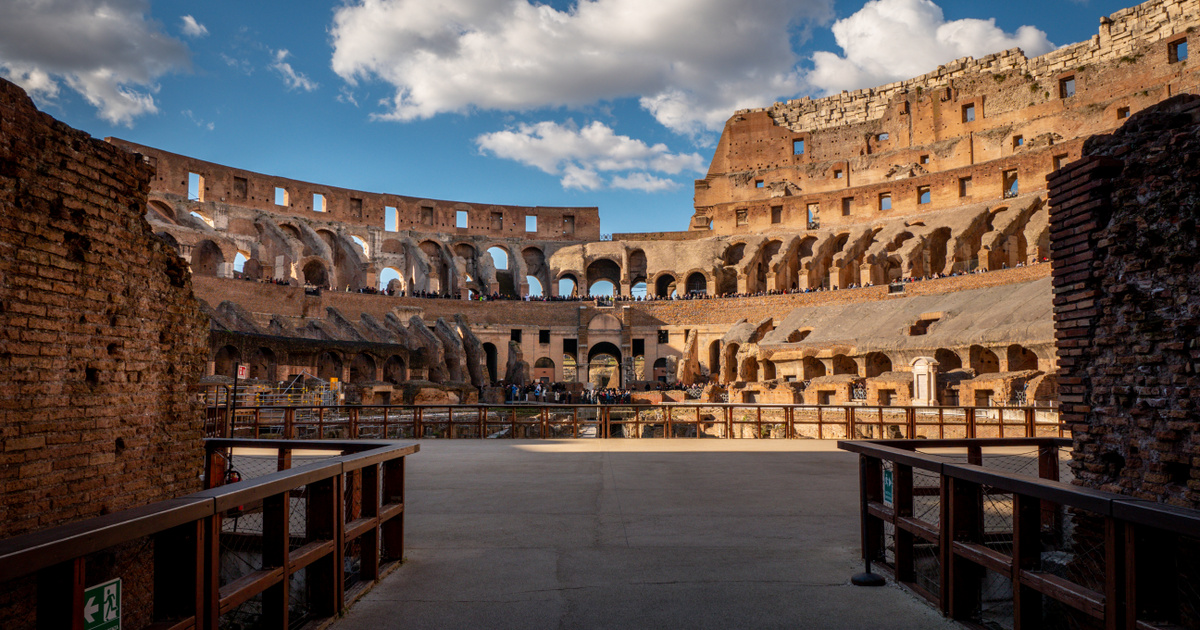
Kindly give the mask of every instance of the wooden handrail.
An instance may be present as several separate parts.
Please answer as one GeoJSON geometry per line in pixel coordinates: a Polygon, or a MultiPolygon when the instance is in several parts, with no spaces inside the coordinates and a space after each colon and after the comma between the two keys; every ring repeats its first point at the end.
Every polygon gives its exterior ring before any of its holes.
{"type": "Polygon", "coordinates": [[[863,558],[889,569],[897,580],[940,607],[945,615],[968,622],[981,603],[984,569],[988,569],[1012,581],[1012,608],[1017,627],[1037,625],[1041,620],[1041,595],[1103,622],[1105,628],[1168,627],[1186,615],[1163,589],[1170,587],[1160,580],[1143,581],[1148,575],[1173,575],[1176,551],[1172,541],[1191,539],[1190,547],[1200,546],[1200,512],[1058,481],[1058,450],[1070,442],[1057,437],[975,440],[931,440],[839,441],[838,448],[859,454],[863,476],[860,484],[863,558]],[[1038,570],[1044,545],[1056,545],[1064,520],[1058,510],[1069,509],[1075,531],[1091,522],[1084,540],[1103,539],[1103,559],[1094,578],[1104,584],[1101,592],[1064,576],[1038,570]],[[1035,446],[1038,476],[1002,471],[983,466],[988,461],[985,447],[1035,446]],[[911,519],[914,502],[911,473],[915,468],[936,474],[938,495],[939,516],[934,523],[911,519]],[[917,583],[914,574],[914,544],[937,544],[939,593],[931,593],[917,583]],[[918,452],[928,448],[957,448],[968,454],[969,463],[948,460],[944,455],[918,452]],[[1001,521],[1012,525],[1006,532],[985,527],[984,511],[1000,511],[1001,521]],[[894,491],[884,492],[887,478],[885,463],[890,463],[894,491]],[[884,523],[894,525],[893,542],[886,541],[884,523]],[[1011,502],[989,500],[997,495],[1012,496],[1011,502]],[[892,560],[884,561],[884,550],[892,550],[892,560]]]}
{"type": "Polygon", "coordinates": [[[237,447],[270,448],[280,453],[279,466],[291,465],[286,453],[297,449],[331,451],[335,455],[309,464],[122,511],[0,540],[0,584],[37,575],[37,585],[66,585],[72,592],[53,594],[67,602],[67,610],[38,607],[39,627],[56,627],[66,619],[81,619],[85,557],[140,538],[154,537],[154,556],[140,559],[152,566],[156,616],[161,612],[185,627],[216,628],[220,611],[262,592],[276,605],[264,608],[265,627],[287,627],[287,576],[320,561],[319,573],[332,576],[323,583],[329,591],[313,609],[318,616],[327,617],[341,612],[344,602],[340,570],[344,545],[361,537],[372,542],[362,546],[365,579],[378,580],[381,561],[393,566],[402,553],[403,459],[419,451],[419,445],[359,440],[335,441],[210,439],[205,441],[209,461],[215,452],[237,447]],[[219,590],[221,519],[226,512],[242,507],[263,511],[263,560],[269,570],[254,572],[219,590]],[[288,503],[294,489],[307,488],[310,543],[289,552],[288,503]],[[335,498],[342,496],[342,479],[352,477],[361,483],[363,513],[352,528],[345,528],[347,504],[335,498]],[[160,595],[171,602],[159,610],[160,595]],[[54,619],[41,619],[43,612],[54,619]],[[178,563],[163,561],[170,556],[178,563]]]}

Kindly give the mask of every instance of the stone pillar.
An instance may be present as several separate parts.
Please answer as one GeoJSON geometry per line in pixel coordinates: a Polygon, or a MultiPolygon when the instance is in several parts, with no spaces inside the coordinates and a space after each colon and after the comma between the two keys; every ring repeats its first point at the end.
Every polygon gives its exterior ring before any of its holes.
{"type": "Polygon", "coordinates": [[[808,272],[802,266],[798,271],[797,277],[798,283],[797,285],[800,290],[802,290],[810,288],[810,280],[808,272]]]}
{"type": "Polygon", "coordinates": [[[937,393],[937,373],[938,363],[933,357],[918,357],[910,363],[914,377],[912,406],[938,406],[937,393]]]}

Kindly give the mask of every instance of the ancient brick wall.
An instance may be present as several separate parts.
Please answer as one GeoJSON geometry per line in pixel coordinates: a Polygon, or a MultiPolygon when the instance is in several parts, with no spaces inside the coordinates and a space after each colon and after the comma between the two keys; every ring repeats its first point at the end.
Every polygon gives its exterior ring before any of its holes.
{"type": "Polygon", "coordinates": [[[312,217],[384,230],[389,206],[395,210],[395,230],[416,230],[432,233],[565,240],[598,240],[600,231],[598,209],[594,207],[532,207],[426,199],[408,196],[359,191],[252,172],[165,151],[116,138],[107,138],[108,143],[146,156],[154,169],[152,190],[166,199],[227,204],[285,216],[312,217]],[[467,213],[467,228],[456,227],[459,210],[467,213]],[[527,231],[526,217],[536,217],[536,231],[527,231]],[[324,208],[313,205],[319,201],[313,195],[319,195],[324,208]],[[199,179],[197,187],[190,181],[199,179]]]}
{"type": "Polygon", "coordinates": [[[1056,332],[1060,358],[1060,400],[1075,440],[1074,464],[1078,481],[1085,485],[1194,508],[1200,507],[1200,416],[1196,407],[1200,386],[1200,342],[1196,341],[1200,319],[1200,238],[1197,225],[1200,218],[1200,99],[1184,95],[1137,115],[1113,134],[1090,139],[1083,158],[1050,177],[1056,332]]]}
{"type": "Polygon", "coordinates": [[[143,216],[152,171],[138,156],[94,139],[37,111],[21,89],[0,79],[0,383],[0,538],[200,490],[202,417],[187,388],[202,376],[209,327],[193,297],[187,265],[152,233],[143,216]]]}

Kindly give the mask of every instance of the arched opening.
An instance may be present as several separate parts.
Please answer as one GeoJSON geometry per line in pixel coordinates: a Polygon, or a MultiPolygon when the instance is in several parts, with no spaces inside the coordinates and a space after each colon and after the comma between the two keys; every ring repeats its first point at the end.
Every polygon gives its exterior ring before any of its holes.
{"type": "Polygon", "coordinates": [[[999,363],[997,355],[991,350],[978,345],[972,345],[969,350],[970,354],[970,365],[977,375],[988,373],[995,373],[999,372],[999,363]]]}
{"type": "Polygon", "coordinates": [[[424,253],[430,264],[428,275],[428,290],[433,293],[449,293],[452,288],[449,275],[449,269],[444,254],[444,248],[440,243],[430,240],[419,243],[419,249],[424,253]]]}
{"type": "Polygon", "coordinates": [[[534,285],[538,287],[537,298],[545,295],[544,291],[550,279],[550,274],[545,262],[545,254],[539,247],[527,247],[521,251],[525,266],[526,280],[529,287],[529,295],[534,296],[534,285]]]}
{"type": "Polygon", "coordinates": [[[317,367],[317,377],[326,381],[330,381],[333,379],[341,379],[343,362],[341,358],[338,354],[331,351],[327,351],[318,356],[317,367]]]}
{"type": "Polygon", "coordinates": [[[237,364],[240,362],[240,351],[235,347],[231,345],[220,347],[214,356],[214,375],[222,376],[226,376],[231,378],[235,377],[237,364]]]}
{"type": "Polygon", "coordinates": [[[575,356],[571,354],[563,354],[563,380],[566,382],[577,382],[578,378],[577,361],[575,356]]]}
{"type": "Polygon", "coordinates": [[[368,354],[364,353],[358,353],[353,359],[350,366],[349,383],[367,383],[376,381],[376,362],[374,358],[368,354]]]}
{"type": "Polygon", "coordinates": [[[621,278],[621,270],[619,265],[615,261],[606,258],[596,260],[589,264],[586,270],[586,278],[589,290],[589,295],[597,295],[595,288],[598,283],[606,281],[613,291],[619,285],[621,278]]]}
{"type": "Polygon", "coordinates": [[[244,271],[245,265],[249,258],[248,254],[238,250],[235,255],[233,266],[234,271],[240,273],[244,271]]]}
{"type": "Polygon", "coordinates": [[[525,277],[528,285],[528,295],[531,297],[543,297],[543,291],[541,283],[535,276],[530,275],[525,277]]]}
{"type": "Polygon", "coordinates": [[[511,266],[511,255],[505,248],[498,246],[492,246],[487,251],[492,259],[496,277],[497,286],[492,288],[493,292],[510,297],[518,297],[517,284],[515,280],[511,266]]]}
{"type": "Polygon", "coordinates": [[[210,240],[205,240],[193,250],[191,267],[194,275],[214,277],[218,275],[220,267],[225,261],[224,256],[217,244],[210,240]]]}
{"type": "Polygon", "coordinates": [[[250,358],[249,373],[250,378],[264,380],[272,381],[276,380],[277,362],[274,352],[268,348],[260,347],[255,350],[250,358]]]}
{"type": "Polygon", "coordinates": [[[388,383],[395,385],[402,385],[407,379],[407,369],[404,359],[397,355],[393,355],[385,361],[383,368],[383,380],[388,383]]]}
{"type": "Polygon", "coordinates": [[[668,374],[667,369],[668,365],[668,361],[666,357],[661,357],[656,359],[652,366],[653,372],[653,380],[661,382],[668,382],[668,374]]]}
{"type": "Polygon", "coordinates": [[[763,373],[763,380],[774,380],[777,378],[776,367],[773,361],[767,360],[762,361],[763,373]]]}
{"type": "Polygon", "coordinates": [[[548,357],[540,357],[534,363],[532,376],[534,380],[545,382],[549,382],[554,381],[555,364],[553,360],[548,357]]]}
{"type": "Polygon", "coordinates": [[[313,260],[304,265],[302,270],[305,284],[312,285],[318,287],[325,287],[329,286],[329,276],[325,266],[320,260],[313,260]]]}
{"type": "Polygon", "coordinates": [[[630,296],[634,298],[640,298],[644,299],[647,295],[647,285],[645,281],[634,283],[631,287],[630,296]]]}
{"type": "Polygon", "coordinates": [[[686,281],[686,292],[689,294],[698,294],[702,295],[707,293],[707,280],[701,272],[694,272],[689,275],[686,281]]]}
{"type": "Polygon", "coordinates": [[[379,278],[378,289],[382,292],[392,295],[399,294],[403,289],[403,284],[402,275],[397,269],[390,267],[386,267],[380,273],[379,278]]]}
{"type": "Polygon", "coordinates": [[[600,342],[589,348],[588,357],[588,382],[599,388],[618,388],[622,386],[620,369],[621,361],[621,352],[617,346],[609,342],[600,342]]]}
{"type": "Polygon", "coordinates": [[[643,249],[635,249],[629,254],[628,263],[628,276],[632,284],[643,282],[647,279],[647,258],[643,249]]]}
{"type": "Polygon", "coordinates": [[[832,361],[833,365],[833,375],[849,374],[858,375],[858,367],[856,362],[848,356],[839,354],[834,356],[832,361]]]}
{"type": "Polygon", "coordinates": [[[202,222],[210,228],[215,228],[215,222],[211,217],[204,213],[194,210],[190,212],[191,216],[198,220],[202,222]]]}
{"type": "Polygon", "coordinates": [[[892,362],[883,352],[872,352],[865,356],[865,364],[866,372],[865,376],[869,378],[878,376],[883,373],[892,371],[892,362]]]}
{"type": "Polygon", "coordinates": [[[710,376],[715,380],[719,376],[720,356],[720,340],[715,340],[710,343],[709,348],[708,368],[710,376]]]}
{"type": "Polygon", "coordinates": [[[611,282],[607,280],[601,280],[592,284],[589,289],[589,296],[596,297],[615,297],[615,285],[611,282]]]}
{"type": "Polygon", "coordinates": [[[572,297],[576,294],[577,282],[573,275],[565,275],[558,282],[558,295],[562,297],[572,297]]]}
{"type": "Polygon", "coordinates": [[[935,230],[927,239],[926,254],[928,261],[928,266],[925,272],[929,275],[939,274],[947,272],[946,265],[947,267],[948,244],[952,234],[950,228],[944,227],[935,230]]]}
{"type": "Polygon", "coordinates": [[[1038,370],[1038,356],[1030,350],[1018,344],[1013,344],[1008,347],[1007,351],[1008,371],[1038,370]]]}
{"type": "Polygon", "coordinates": [[[743,359],[741,368],[742,380],[749,382],[758,382],[758,373],[759,363],[756,357],[748,356],[743,359]]]}
{"type": "Polygon", "coordinates": [[[776,240],[771,240],[763,246],[759,260],[756,266],[756,285],[755,290],[768,290],[773,287],[767,287],[767,275],[771,268],[771,262],[778,253],[782,247],[782,241],[776,240]]]}
{"type": "Polygon", "coordinates": [[[361,251],[364,258],[370,257],[369,248],[365,240],[358,236],[351,235],[351,239],[358,247],[361,251]]]}
{"type": "Polygon", "coordinates": [[[509,270],[509,256],[507,250],[498,246],[495,246],[488,248],[487,252],[491,255],[494,268],[498,271],[505,271],[509,270]]]}
{"type": "Polygon", "coordinates": [[[962,368],[962,364],[961,359],[958,354],[948,349],[940,348],[935,351],[934,359],[939,363],[938,368],[939,372],[945,372],[962,368]]]}
{"type": "Polygon", "coordinates": [[[738,376],[737,353],[740,347],[739,344],[731,343],[725,346],[723,353],[724,354],[722,378],[720,379],[725,383],[731,383],[736,381],[738,376]]]}
{"type": "Polygon", "coordinates": [[[156,200],[151,200],[147,205],[146,220],[154,219],[163,222],[176,223],[174,210],[164,202],[156,200]]]}
{"type": "Polygon", "coordinates": [[[674,286],[676,282],[676,278],[670,274],[662,274],[656,279],[655,286],[655,295],[658,297],[671,297],[673,284],[674,286]]]}
{"type": "Polygon", "coordinates": [[[815,357],[808,356],[804,358],[802,362],[803,376],[805,380],[826,376],[827,372],[824,363],[815,357]]]}
{"type": "Polygon", "coordinates": [[[494,383],[499,381],[497,370],[498,353],[497,348],[492,342],[486,342],[482,344],[485,355],[485,366],[489,382],[494,383]]]}

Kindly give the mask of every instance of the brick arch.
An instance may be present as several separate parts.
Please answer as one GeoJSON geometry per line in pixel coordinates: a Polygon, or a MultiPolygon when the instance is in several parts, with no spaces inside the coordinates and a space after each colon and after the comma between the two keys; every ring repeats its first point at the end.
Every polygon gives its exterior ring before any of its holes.
{"type": "Polygon", "coordinates": [[[152,217],[160,221],[172,223],[177,223],[177,219],[175,211],[171,206],[162,200],[152,199],[147,204],[147,218],[152,217]]]}
{"type": "Polygon", "coordinates": [[[670,285],[675,283],[677,294],[679,290],[680,281],[674,272],[668,271],[660,271],[651,278],[647,283],[648,290],[653,289],[653,295],[660,297],[670,297],[670,285]],[[663,281],[669,278],[670,282],[664,284],[663,281]]]}
{"type": "Polygon", "coordinates": [[[213,239],[204,239],[192,247],[191,262],[192,273],[199,276],[218,276],[222,265],[233,258],[226,257],[220,246],[213,239]]]}
{"type": "Polygon", "coordinates": [[[328,286],[332,280],[330,267],[328,261],[319,256],[310,256],[301,260],[298,266],[300,270],[300,278],[304,284],[311,284],[319,287],[328,286]],[[324,279],[324,283],[319,281],[324,279]]]}
{"type": "Polygon", "coordinates": [[[692,268],[682,275],[684,286],[684,294],[689,293],[694,289],[698,288],[694,282],[694,278],[697,274],[704,279],[704,293],[708,294],[713,282],[712,276],[703,270],[698,268],[692,268]]]}

